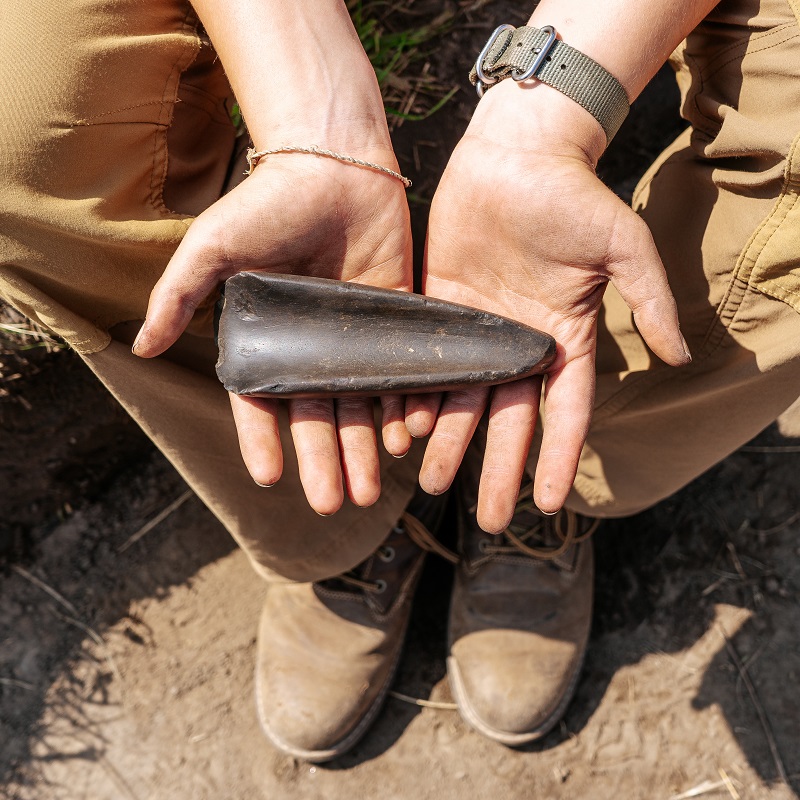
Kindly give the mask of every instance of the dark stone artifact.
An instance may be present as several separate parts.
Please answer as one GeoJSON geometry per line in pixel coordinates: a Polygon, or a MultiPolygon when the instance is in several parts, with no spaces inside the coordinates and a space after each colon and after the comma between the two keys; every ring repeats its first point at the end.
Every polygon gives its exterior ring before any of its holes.
{"type": "Polygon", "coordinates": [[[333,280],[255,272],[242,272],[227,280],[218,308],[218,376],[227,390],[241,395],[275,397],[316,397],[428,392],[502,383],[543,372],[555,358],[556,346],[552,337],[504,317],[419,295],[333,280]]]}

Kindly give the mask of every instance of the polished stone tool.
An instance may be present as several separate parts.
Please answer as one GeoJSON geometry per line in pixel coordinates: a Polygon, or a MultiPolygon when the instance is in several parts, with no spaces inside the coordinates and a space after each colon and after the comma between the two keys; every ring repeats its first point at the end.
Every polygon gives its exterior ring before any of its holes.
{"type": "Polygon", "coordinates": [[[242,395],[269,397],[319,397],[429,392],[503,383],[542,372],[554,361],[556,342],[548,335],[501,316],[415,294],[326,279],[243,271],[227,280],[218,309],[218,375],[227,390],[242,395]]]}

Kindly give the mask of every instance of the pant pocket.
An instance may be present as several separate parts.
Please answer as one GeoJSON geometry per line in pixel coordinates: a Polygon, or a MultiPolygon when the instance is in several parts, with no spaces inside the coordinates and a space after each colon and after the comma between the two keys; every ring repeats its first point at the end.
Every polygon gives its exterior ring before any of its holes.
{"type": "Polygon", "coordinates": [[[737,265],[737,280],[748,283],[760,292],[789,304],[795,311],[800,312],[800,133],[792,143],[787,161],[782,191],[769,215],[751,238],[737,265]]]}

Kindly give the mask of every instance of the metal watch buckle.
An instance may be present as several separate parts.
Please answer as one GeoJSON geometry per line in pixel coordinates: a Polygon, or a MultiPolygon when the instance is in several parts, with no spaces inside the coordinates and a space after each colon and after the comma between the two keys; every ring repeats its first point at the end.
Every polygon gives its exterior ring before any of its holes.
{"type": "MultiPolygon", "coordinates": [[[[497,27],[492,33],[484,47],[481,51],[475,64],[475,68],[477,76],[476,89],[479,98],[483,96],[485,89],[496,83],[501,79],[486,75],[483,69],[483,63],[499,35],[506,30],[514,30],[515,26],[508,24],[504,24],[497,27]]],[[[522,72],[515,70],[511,72],[511,77],[518,82],[530,79],[540,68],[548,56],[557,38],[557,32],[552,25],[543,26],[540,30],[548,34],[548,38],[543,46],[534,50],[537,55],[532,64],[522,72]]]]}
{"type": "Polygon", "coordinates": [[[495,41],[500,34],[507,30],[514,30],[514,26],[509,24],[504,24],[499,26],[493,31],[478,57],[475,64],[475,68],[477,76],[476,89],[479,98],[481,98],[486,88],[498,82],[499,78],[491,78],[485,74],[483,67],[483,63],[495,41]]]}

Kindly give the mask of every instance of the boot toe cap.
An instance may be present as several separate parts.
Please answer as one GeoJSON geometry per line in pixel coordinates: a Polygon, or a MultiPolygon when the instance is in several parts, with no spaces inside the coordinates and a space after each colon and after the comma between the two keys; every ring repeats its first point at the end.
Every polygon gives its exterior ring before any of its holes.
{"type": "Polygon", "coordinates": [[[361,732],[371,721],[373,716],[371,707],[380,702],[380,690],[376,691],[366,683],[362,691],[347,698],[336,685],[337,691],[325,691],[324,682],[318,682],[314,696],[298,696],[296,684],[291,684],[289,692],[281,691],[280,681],[267,683],[259,680],[256,687],[256,697],[259,720],[263,731],[269,740],[282,751],[308,761],[320,762],[334,758],[349,748],[351,740],[357,740],[361,732]]]}
{"type": "Polygon", "coordinates": [[[466,721],[483,735],[509,745],[521,745],[544,736],[560,718],[571,698],[580,672],[582,649],[570,641],[550,640],[525,631],[490,630],[471,634],[454,643],[448,663],[448,671],[457,703],[466,721]]]}

